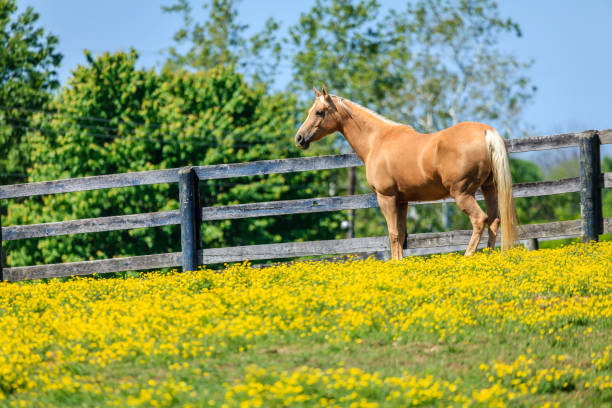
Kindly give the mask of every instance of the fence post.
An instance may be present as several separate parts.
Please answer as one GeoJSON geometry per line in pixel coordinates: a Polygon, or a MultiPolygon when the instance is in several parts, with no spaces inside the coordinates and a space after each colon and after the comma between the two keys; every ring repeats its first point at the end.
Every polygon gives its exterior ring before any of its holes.
{"type": "Polygon", "coordinates": [[[580,199],[582,230],[582,242],[598,241],[598,235],[603,232],[602,204],[601,197],[600,175],[601,171],[600,164],[600,143],[599,136],[597,131],[593,131],[581,136],[579,140],[580,160],[580,199]]]}
{"type": "Polygon", "coordinates": [[[183,272],[196,270],[199,264],[198,251],[202,247],[201,242],[201,209],[199,201],[199,180],[195,171],[192,167],[187,167],[179,171],[179,194],[180,198],[181,230],[182,262],[183,272]]]}
{"type": "MultiPolygon", "coordinates": [[[[355,192],[355,186],[356,176],[355,167],[350,167],[348,170],[349,185],[348,188],[348,195],[352,196],[355,192]]],[[[354,209],[350,209],[348,213],[348,231],[347,238],[354,238],[354,224],[355,218],[354,213],[355,213],[354,209]]]]}
{"type": "Polygon", "coordinates": [[[2,241],[2,228],[1,223],[2,225],[1,219],[2,221],[1,199],[0,202],[0,282],[6,281],[5,280],[3,269],[3,260],[2,241]]]}
{"type": "Polygon", "coordinates": [[[539,243],[537,238],[529,238],[531,239],[526,239],[524,242],[524,246],[528,251],[532,251],[540,249],[539,248],[539,243]]]}

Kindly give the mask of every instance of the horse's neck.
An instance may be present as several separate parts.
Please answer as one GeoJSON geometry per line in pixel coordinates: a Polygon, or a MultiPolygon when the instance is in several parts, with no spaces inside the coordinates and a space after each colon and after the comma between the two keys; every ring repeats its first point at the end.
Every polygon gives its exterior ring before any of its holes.
{"type": "Polygon", "coordinates": [[[387,120],[371,112],[356,104],[346,100],[340,100],[340,106],[344,105],[344,112],[342,112],[343,120],[340,131],[344,136],[355,152],[361,159],[365,163],[372,148],[376,142],[377,137],[395,124],[395,123],[387,120]]]}

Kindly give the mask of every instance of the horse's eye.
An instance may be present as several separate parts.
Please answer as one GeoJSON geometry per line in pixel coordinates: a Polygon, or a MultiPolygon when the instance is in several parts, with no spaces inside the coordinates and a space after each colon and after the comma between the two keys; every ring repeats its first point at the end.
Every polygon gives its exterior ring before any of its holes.
{"type": "Polygon", "coordinates": [[[317,112],[316,110],[316,115],[321,116],[319,117],[323,117],[325,115],[325,111],[323,110],[318,110],[317,112]]]}

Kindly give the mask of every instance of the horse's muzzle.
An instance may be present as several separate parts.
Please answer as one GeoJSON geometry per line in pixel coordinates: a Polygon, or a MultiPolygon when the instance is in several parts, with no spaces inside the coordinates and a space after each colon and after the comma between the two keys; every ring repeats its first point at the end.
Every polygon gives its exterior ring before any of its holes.
{"type": "Polygon", "coordinates": [[[310,142],[305,139],[303,135],[299,134],[297,134],[295,138],[296,147],[301,148],[299,149],[305,150],[309,148],[310,142]]]}

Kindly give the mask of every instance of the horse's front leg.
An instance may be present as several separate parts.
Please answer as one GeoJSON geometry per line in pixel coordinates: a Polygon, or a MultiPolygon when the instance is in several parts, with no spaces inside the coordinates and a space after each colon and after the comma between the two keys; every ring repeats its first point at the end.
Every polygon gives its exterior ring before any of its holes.
{"type": "Polygon", "coordinates": [[[377,194],[377,199],[382,212],[386,220],[387,224],[391,250],[391,255],[392,259],[401,260],[403,257],[403,245],[406,235],[406,220],[407,204],[398,202],[397,196],[386,196],[381,194],[377,194]]]}

